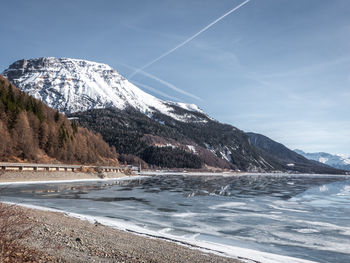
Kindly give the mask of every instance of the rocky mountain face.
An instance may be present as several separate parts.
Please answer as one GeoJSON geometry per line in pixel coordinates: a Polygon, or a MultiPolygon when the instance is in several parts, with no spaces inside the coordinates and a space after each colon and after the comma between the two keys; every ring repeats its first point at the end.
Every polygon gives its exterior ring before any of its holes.
{"type": "MultiPolygon", "coordinates": [[[[178,167],[197,168],[205,166],[250,171],[300,171],[299,166],[289,166],[275,154],[265,151],[254,145],[247,134],[233,126],[217,122],[208,116],[195,105],[161,100],[141,90],[124,78],[116,71],[107,65],[88,61],[64,58],[41,58],[28,60],[19,60],[13,64],[2,74],[21,89],[64,113],[72,120],[83,126],[100,133],[111,146],[115,146],[122,160],[137,161],[146,160],[148,164],[160,167],[178,167]]],[[[308,172],[316,172],[310,168],[308,172]]]]}
{"type": "Polygon", "coordinates": [[[350,158],[342,154],[334,155],[328,153],[322,152],[311,153],[307,153],[301,150],[296,149],[295,152],[303,156],[308,159],[316,161],[330,166],[339,169],[350,171],[350,158]]]}
{"type": "MultiPolygon", "coordinates": [[[[130,154],[138,156],[145,160],[149,159],[147,153],[149,153],[150,147],[155,151],[159,148],[168,148],[167,156],[171,159],[175,157],[177,148],[200,158],[202,164],[207,166],[231,169],[237,169],[253,171],[277,170],[279,167],[273,165],[249,143],[248,138],[245,133],[230,125],[222,124],[207,118],[205,122],[181,122],[159,112],[150,118],[132,108],[121,110],[113,108],[107,109],[96,109],[78,113],[68,114],[69,118],[77,120],[80,125],[101,133],[103,137],[110,145],[114,145],[120,154],[130,154]]],[[[178,114],[186,114],[187,112],[181,108],[177,108],[178,114]]],[[[158,165],[156,161],[149,164],[158,165]]],[[[200,118],[206,118],[203,114],[200,118]]],[[[185,167],[196,168],[191,166],[185,167]]]]}
{"type": "Polygon", "coordinates": [[[107,65],[99,63],[83,60],[64,58],[55,58],[50,57],[44,58],[17,61],[10,65],[8,69],[1,74],[8,79],[15,85],[28,94],[44,102],[49,106],[58,110],[63,113],[70,113],[92,109],[105,108],[113,107],[122,110],[128,107],[134,108],[150,117],[157,111],[169,116],[180,121],[205,121],[206,118],[199,118],[191,113],[201,113],[205,115],[197,106],[193,104],[177,103],[161,100],[145,92],[138,88],[123,77],[116,71],[107,65]],[[179,107],[187,111],[187,115],[174,114],[174,107],[179,107]]]}
{"type": "MultiPolygon", "coordinates": [[[[328,173],[332,174],[337,173],[344,173],[341,171],[333,168],[325,164],[319,163],[312,160],[307,159],[302,155],[296,152],[289,149],[282,144],[275,141],[263,135],[255,133],[250,132],[246,134],[248,135],[251,143],[262,152],[266,155],[278,162],[283,168],[283,170],[292,170],[304,173],[328,173]]],[[[341,169],[343,168],[335,167],[341,169]]]]}

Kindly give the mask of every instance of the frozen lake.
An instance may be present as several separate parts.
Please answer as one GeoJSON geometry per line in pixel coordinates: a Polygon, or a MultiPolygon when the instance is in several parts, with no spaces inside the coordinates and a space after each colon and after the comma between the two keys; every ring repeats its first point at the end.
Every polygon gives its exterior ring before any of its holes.
{"type": "Polygon", "coordinates": [[[49,183],[41,184],[13,185],[1,186],[2,201],[6,201],[52,208],[81,215],[120,228],[202,246],[232,256],[240,256],[264,262],[305,262],[309,261],[338,263],[350,262],[350,178],[342,176],[294,175],[271,175],[258,174],[254,175],[229,176],[161,175],[149,177],[98,182],[49,183]],[[291,258],[278,257],[280,254],[291,258]]]}

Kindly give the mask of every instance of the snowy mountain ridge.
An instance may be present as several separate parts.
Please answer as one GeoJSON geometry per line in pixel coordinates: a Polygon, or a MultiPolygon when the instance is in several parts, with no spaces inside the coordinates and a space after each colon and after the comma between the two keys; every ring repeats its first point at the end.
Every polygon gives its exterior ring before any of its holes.
{"type": "Polygon", "coordinates": [[[346,156],[343,154],[338,154],[334,155],[327,153],[323,152],[307,153],[301,150],[295,149],[294,151],[308,159],[320,162],[327,165],[340,169],[349,170],[350,172],[350,158],[346,156]]]}
{"type": "Polygon", "coordinates": [[[194,104],[167,101],[159,99],[143,91],[131,83],[109,65],[77,59],[48,57],[28,60],[19,60],[10,65],[3,73],[5,77],[21,90],[39,99],[49,106],[62,112],[82,126],[101,134],[107,143],[116,148],[126,161],[139,165],[140,158],[151,165],[164,167],[193,168],[204,167],[258,172],[269,171],[296,171],[306,173],[339,173],[338,170],[306,160],[296,160],[292,168],[288,166],[290,160],[282,160],[277,153],[263,152],[252,144],[247,134],[233,126],[216,121],[208,116],[194,104]],[[164,147],[160,152],[158,145],[175,145],[176,149],[164,147]]]}
{"type": "Polygon", "coordinates": [[[131,83],[110,66],[100,63],[77,59],[48,57],[43,58],[24,60],[18,60],[11,65],[1,74],[22,90],[63,113],[70,113],[92,109],[114,107],[121,110],[131,106],[141,112],[151,117],[156,110],[177,120],[182,121],[206,122],[207,117],[203,111],[193,104],[180,103],[161,100],[143,91],[131,83]],[[177,114],[176,107],[182,108],[187,113],[177,114]],[[205,116],[200,117],[201,114],[205,116]]]}

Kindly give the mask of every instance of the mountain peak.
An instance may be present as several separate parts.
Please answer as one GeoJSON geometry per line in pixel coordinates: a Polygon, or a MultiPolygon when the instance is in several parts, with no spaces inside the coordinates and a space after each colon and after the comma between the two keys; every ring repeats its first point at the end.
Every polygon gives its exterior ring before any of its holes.
{"type": "Polygon", "coordinates": [[[343,154],[337,154],[335,155],[323,152],[306,153],[306,152],[299,150],[293,150],[298,153],[311,160],[317,161],[326,164],[335,168],[346,170],[350,171],[350,158],[343,154]]]}
{"type": "MultiPolygon", "coordinates": [[[[63,58],[49,57],[41,57],[39,58],[27,59],[23,59],[16,61],[9,66],[9,69],[14,69],[16,70],[20,68],[26,69],[30,69],[46,67],[51,67],[60,65],[62,67],[81,66],[83,67],[89,65],[112,70],[112,68],[106,64],[90,61],[81,59],[77,59],[62,57],[63,58]]],[[[5,70],[5,72],[7,71],[9,70],[5,70]]]]}
{"type": "Polygon", "coordinates": [[[115,70],[106,64],[79,59],[47,57],[33,59],[25,59],[19,60],[10,65],[8,69],[3,72],[3,75],[19,88],[31,95],[41,100],[51,107],[55,108],[61,112],[70,113],[93,109],[113,107],[120,109],[124,109],[128,107],[132,107],[145,114],[150,117],[157,111],[181,121],[189,121],[187,120],[206,122],[207,116],[194,104],[179,103],[161,100],[143,91],[131,83],[115,70]],[[176,108],[180,108],[187,111],[187,114],[176,114],[176,108]],[[200,113],[199,115],[191,113],[200,113]]]}

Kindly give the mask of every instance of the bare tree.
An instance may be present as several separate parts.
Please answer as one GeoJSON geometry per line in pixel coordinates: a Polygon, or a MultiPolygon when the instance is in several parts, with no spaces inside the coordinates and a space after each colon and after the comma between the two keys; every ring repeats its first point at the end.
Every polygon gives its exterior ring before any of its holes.
{"type": "Polygon", "coordinates": [[[32,159],[36,156],[37,146],[33,138],[33,132],[31,128],[28,119],[26,111],[22,111],[19,115],[17,119],[14,127],[18,137],[17,146],[17,147],[21,152],[21,154],[23,158],[32,159]]]}
{"type": "Polygon", "coordinates": [[[11,138],[9,133],[5,124],[0,120],[0,157],[3,158],[9,154],[11,150],[11,146],[10,144],[11,138]]]}

